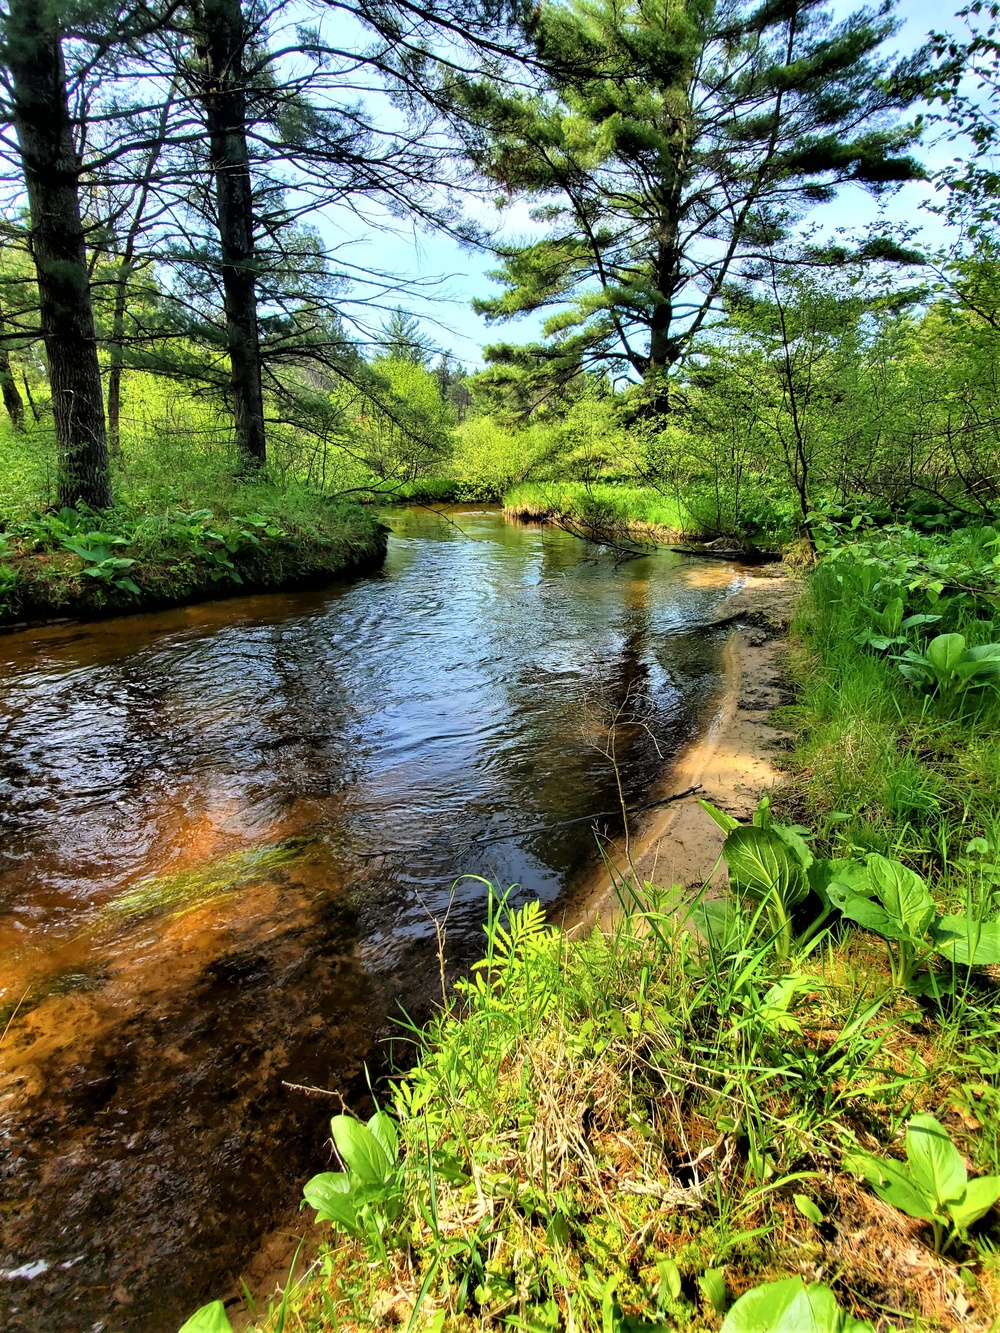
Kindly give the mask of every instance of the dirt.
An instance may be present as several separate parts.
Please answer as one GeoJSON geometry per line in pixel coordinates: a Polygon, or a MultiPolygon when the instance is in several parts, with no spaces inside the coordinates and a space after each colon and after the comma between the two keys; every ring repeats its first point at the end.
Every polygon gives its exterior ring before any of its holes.
{"type": "Polygon", "coordinates": [[[761,797],[782,784],[786,777],[774,764],[776,750],[789,734],[770,724],[771,712],[789,697],[784,681],[786,666],[786,634],[802,584],[780,567],[753,575],[719,609],[717,623],[734,625],[725,647],[725,682],[705,731],[670,768],[661,784],[660,798],[695,787],[695,793],[664,808],[630,831],[630,839],[606,848],[607,863],[564,919],[569,928],[608,922],[618,909],[622,879],[696,889],[706,883],[722,886],[726,872],[720,861],[724,834],[697,803],[701,797],[741,820],[749,819],[761,797]]]}

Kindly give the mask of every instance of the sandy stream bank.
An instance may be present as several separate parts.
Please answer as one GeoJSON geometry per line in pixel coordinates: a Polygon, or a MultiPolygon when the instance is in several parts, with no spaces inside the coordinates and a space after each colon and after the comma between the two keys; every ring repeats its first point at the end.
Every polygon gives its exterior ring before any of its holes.
{"type": "Polygon", "coordinates": [[[661,809],[630,830],[630,840],[605,849],[612,866],[602,867],[562,920],[567,929],[581,930],[599,923],[606,926],[620,905],[616,884],[626,877],[660,885],[678,885],[695,890],[708,881],[724,883],[726,870],[719,865],[724,835],[696,802],[700,796],[743,821],[750,817],[762,796],[785,780],[771,760],[776,746],[789,735],[769,724],[770,713],[789,696],[782,682],[785,666],[785,637],[802,585],[777,566],[772,573],[754,574],[720,606],[716,624],[735,626],[725,645],[725,682],[705,731],[668,769],[652,799],[698,787],[698,793],[661,809]]]}

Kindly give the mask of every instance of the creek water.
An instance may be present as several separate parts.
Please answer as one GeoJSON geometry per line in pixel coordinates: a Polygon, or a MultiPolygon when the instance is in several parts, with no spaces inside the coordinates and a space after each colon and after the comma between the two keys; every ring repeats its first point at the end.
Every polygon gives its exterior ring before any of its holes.
{"type": "MultiPolygon", "coordinates": [[[[289,1213],[307,1175],[327,1167],[325,1120],[340,1103],[302,1089],[332,1089],[363,1110],[366,1069],[382,1062],[402,1008],[419,1019],[440,993],[436,922],[445,921],[448,976],[477,956],[488,881],[560,908],[598,864],[597,836],[585,816],[618,806],[614,756],[628,802],[639,801],[697,729],[720,678],[720,633],[708,627],[713,609],[740,577],[732,566],[662,554],[615,564],[558,530],[506,524],[497,510],[393,511],[388,557],[382,571],[319,590],[245,597],[91,624],[57,625],[0,637],[0,1016],[1,1321],[4,1328],[59,1333],[171,1333],[201,1300],[229,1292],[272,1218],[289,1213]]],[[[598,832],[613,839],[622,820],[602,816],[598,832]]]]}

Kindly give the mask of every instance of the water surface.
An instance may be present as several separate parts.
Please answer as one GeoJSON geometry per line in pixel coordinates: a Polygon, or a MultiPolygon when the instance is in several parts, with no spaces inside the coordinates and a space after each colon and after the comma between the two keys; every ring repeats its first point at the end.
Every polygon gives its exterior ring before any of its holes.
{"type": "MultiPolygon", "coordinates": [[[[507,525],[496,510],[396,511],[384,570],[319,591],[247,597],[87,625],[63,625],[0,637],[0,1024],[0,1172],[4,1242],[0,1265],[0,1310],[5,1328],[171,1332],[207,1293],[227,1295],[269,1219],[292,1205],[305,1175],[324,1166],[324,1121],[336,1105],[301,1088],[333,1089],[362,1105],[366,1062],[377,1066],[400,1006],[424,1014],[439,987],[435,924],[446,919],[449,970],[468,965],[480,945],[486,879],[558,907],[597,863],[594,829],[579,817],[617,807],[616,763],[630,802],[641,797],[696,729],[718,680],[719,634],[704,628],[737,572],[665,554],[617,564],[557,530],[507,525]]],[[[621,821],[600,818],[599,832],[613,839],[621,821]]]]}

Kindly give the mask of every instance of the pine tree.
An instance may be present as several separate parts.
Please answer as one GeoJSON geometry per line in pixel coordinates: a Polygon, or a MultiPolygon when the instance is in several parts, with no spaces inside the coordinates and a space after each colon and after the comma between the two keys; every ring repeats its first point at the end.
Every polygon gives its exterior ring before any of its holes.
{"type": "Polygon", "coordinates": [[[534,46],[549,72],[549,85],[517,92],[483,81],[457,81],[454,96],[472,159],[508,202],[528,199],[548,233],[538,241],[500,246],[502,294],[473,303],[492,323],[551,308],[541,344],[487,348],[493,366],[531,381],[567,378],[597,365],[640,375],[656,408],[667,408],[669,374],[713,316],[726,283],[740,276],[743,264],[791,238],[810,207],[829,201],[848,182],[876,194],[925,173],[909,153],[921,124],[898,120],[926,86],[926,52],[892,67],[879,48],[899,27],[888,8],[860,11],[835,24],[819,0],[720,0],[574,0],[541,8],[534,29],[534,46]]]}

